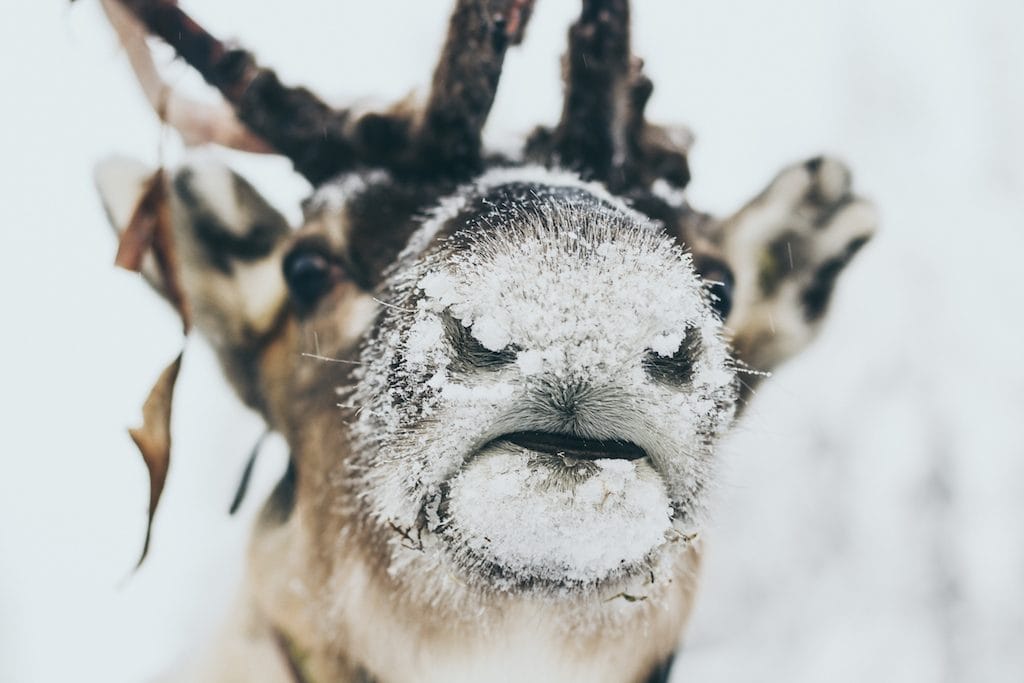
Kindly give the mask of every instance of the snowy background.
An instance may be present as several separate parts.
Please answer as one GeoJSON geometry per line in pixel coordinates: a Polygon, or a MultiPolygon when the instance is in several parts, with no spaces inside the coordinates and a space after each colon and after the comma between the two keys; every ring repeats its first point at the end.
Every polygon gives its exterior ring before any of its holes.
{"type": "MultiPolygon", "coordinates": [[[[723,455],[725,468],[699,603],[674,681],[1024,681],[1024,289],[1020,284],[1024,227],[1024,4],[1019,0],[695,1],[636,2],[636,46],[656,84],[651,118],[689,123],[698,134],[690,196],[696,206],[730,212],[789,161],[826,150],[850,161],[860,189],[880,205],[882,230],[843,279],[826,333],[810,350],[767,383],[723,455]]],[[[4,333],[0,369],[0,682],[143,681],[210,635],[232,595],[252,514],[285,464],[282,443],[267,448],[242,516],[225,514],[241,467],[262,426],[231,397],[204,344],[191,339],[177,397],[175,458],[147,565],[127,581],[142,539],[147,492],[145,471],[126,434],[154,377],[180,346],[175,320],[136,279],[111,267],[114,245],[90,182],[91,165],[107,153],[120,152],[155,161],[161,136],[93,2],[5,2],[0,32],[2,85],[0,269],[4,333]]],[[[391,100],[426,82],[445,27],[448,1],[183,1],[216,34],[239,37],[285,77],[337,99],[370,94],[391,100]]],[[[558,116],[558,57],[577,2],[540,0],[524,47],[511,54],[488,134],[496,141],[558,116]]],[[[230,156],[293,219],[306,188],[282,161],[230,156]]],[[[173,70],[177,83],[200,87],[184,69],[173,70]]],[[[165,157],[181,158],[176,140],[167,138],[165,157]]]]}

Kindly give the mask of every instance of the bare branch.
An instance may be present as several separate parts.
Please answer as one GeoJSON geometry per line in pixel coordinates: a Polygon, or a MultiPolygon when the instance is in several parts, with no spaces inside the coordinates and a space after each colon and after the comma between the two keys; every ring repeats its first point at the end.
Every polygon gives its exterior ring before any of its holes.
{"type": "Polygon", "coordinates": [[[207,104],[186,97],[169,86],[159,73],[146,42],[145,28],[116,0],[101,0],[101,5],[127,54],[129,61],[146,97],[160,118],[180,133],[186,145],[192,146],[207,143],[212,143],[239,150],[257,153],[270,153],[274,151],[267,143],[255,135],[238,120],[233,111],[224,101],[207,104]]]}
{"type": "Polygon", "coordinates": [[[434,74],[431,93],[417,133],[423,163],[473,170],[479,165],[481,153],[481,133],[494,99],[507,47],[521,42],[533,7],[533,0],[459,0],[452,14],[445,44],[434,74]]]}

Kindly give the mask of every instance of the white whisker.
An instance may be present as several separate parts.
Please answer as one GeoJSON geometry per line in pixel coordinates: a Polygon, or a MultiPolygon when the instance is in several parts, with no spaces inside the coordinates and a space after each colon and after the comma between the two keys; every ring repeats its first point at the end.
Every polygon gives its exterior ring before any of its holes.
{"type": "Polygon", "coordinates": [[[373,296],[373,301],[385,307],[405,312],[410,312],[415,313],[417,309],[412,309],[403,307],[393,304],[384,301],[373,296]]]}
{"type": "Polygon", "coordinates": [[[300,356],[327,362],[355,365],[363,365],[364,363],[360,361],[341,359],[329,357],[314,353],[302,352],[300,356]]]}

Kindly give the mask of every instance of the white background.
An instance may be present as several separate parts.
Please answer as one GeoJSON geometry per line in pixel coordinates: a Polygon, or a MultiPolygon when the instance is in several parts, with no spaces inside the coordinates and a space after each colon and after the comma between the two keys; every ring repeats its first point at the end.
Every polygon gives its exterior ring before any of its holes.
{"type": "MultiPolygon", "coordinates": [[[[882,230],[842,279],[827,331],[811,349],[765,384],[738,434],[722,449],[725,468],[697,612],[674,681],[1024,681],[1024,293],[1019,272],[1024,241],[1024,4],[1017,0],[651,1],[635,3],[635,44],[657,86],[650,110],[653,119],[689,123],[697,133],[690,200],[699,207],[727,213],[759,189],[786,162],[823,151],[839,154],[855,168],[858,187],[881,207],[882,230]]],[[[0,266],[3,332],[0,365],[0,682],[140,681],[166,667],[214,630],[239,575],[249,519],[284,464],[284,445],[274,442],[261,460],[255,489],[238,519],[225,515],[240,469],[262,426],[233,400],[202,342],[192,339],[177,394],[174,459],[149,561],[128,580],[141,541],[148,488],[144,469],[125,433],[158,371],[180,348],[175,319],[134,277],[111,267],[115,247],[89,179],[92,163],[115,151],[155,161],[161,135],[93,1],[4,2],[0,34],[0,266]]],[[[332,99],[371,95],[390,100],[427,81],[446,23],[448,1],[210,1],[182,3],[215,34],[238,37],[291,82],[303,82],[332,99]]],[[[496,141],[558,116],[558,59],[576,1],[540,0],[524,46],[510,55],[488,134],[496,141]]],[[[293,219],[306,188],[284,161],[230,157],[293,219]]],[[[174,80],[198,93],[202,86],[177,67],[174,80]]],[[[180,157],[172,135],[164,147],[169,162],[180,157]]]]}

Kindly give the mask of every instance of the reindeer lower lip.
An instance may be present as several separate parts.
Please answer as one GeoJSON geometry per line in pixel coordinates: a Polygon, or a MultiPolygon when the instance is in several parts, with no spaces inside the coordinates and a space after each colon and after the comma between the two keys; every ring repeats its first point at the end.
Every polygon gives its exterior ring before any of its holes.
{"type": "Polygon", "coordinates": [[[648,453],[634,443],[625,441],[589,439],[569,434],[534,431],[523,431],[503,434],[492,441],[496,442],[508,442],[531,451],[563,456],[583,460],[616,459],[631,461],[646,457],[648,453]]]}

